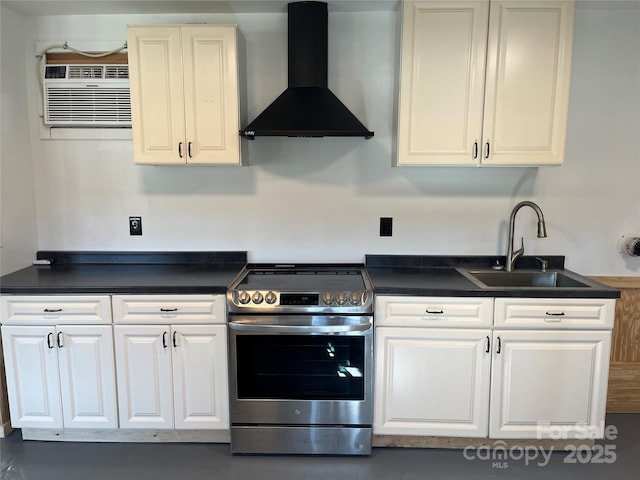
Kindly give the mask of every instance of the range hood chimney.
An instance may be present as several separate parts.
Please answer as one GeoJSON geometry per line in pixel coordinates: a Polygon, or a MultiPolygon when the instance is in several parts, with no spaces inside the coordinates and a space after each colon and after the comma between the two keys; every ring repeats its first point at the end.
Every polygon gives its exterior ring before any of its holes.
{"type": "Polygon", "coordinates": [[[328,88],[328,12],[326,3],[311,1],[288,3],[288,88],[239,134],[252,139],[257,136],[287,136],[291,137],[358,136],[369,139],[375,134],[366,128],[328,88]]]}

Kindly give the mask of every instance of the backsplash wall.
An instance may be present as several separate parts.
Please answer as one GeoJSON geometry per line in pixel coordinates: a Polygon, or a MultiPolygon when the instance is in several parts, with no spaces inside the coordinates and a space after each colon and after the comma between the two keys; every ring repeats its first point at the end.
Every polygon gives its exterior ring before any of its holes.
{"type": "Polygon", "coordinates": [[[249,167],[154,167],[133,165],[131,142],[123,140],[47,141],[38,139],[35,67],[32,63],[35,42],[65,40],[75,46],[87,41],[118,41],[125,38],[126,24],[209,23],[237,23],[246,43],[246,82],[245,115],[251,120],[286,87],[286,16],[282,14],[192,15],[125,15],[24,17],[30,137],[39,249],[93,250],[246,250],[254,262],[331,261],[362,262],[364,253],[449,254],[504,254],[508,216],[514,204],[525,199],[538,202],[546,215],[549,238],[535,239],[534,213],[522,210],[515,233],[524,237],[527,254],[566,254],[567,267],[587,275],[638,275],[639,259],[624,260],[615,250],[619,235],[640,230],[640,77],[640,8],[638,2],[577,2],[574,50],[566,159],[564,167],[512,168],[391,168],[397,62],[395,11],[329,13],[329,86],[376,135],[372,140],[260,138],[245,145],[249,167]],[[379,237],[378,225],[380,216],[394,217],[393,237],[379,237]],[[142,215],[143,237],[128,235],[128,216],[142,215]]]}

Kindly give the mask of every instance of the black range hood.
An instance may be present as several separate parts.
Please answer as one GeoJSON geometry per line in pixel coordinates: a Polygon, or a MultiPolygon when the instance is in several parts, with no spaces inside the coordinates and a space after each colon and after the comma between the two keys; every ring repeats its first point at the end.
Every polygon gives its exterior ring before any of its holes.
{"type": "Polygon", "coordinates": [[[326,3],[311,1],[288,3],[288,88],[254,120],[239,133],[250,139],[259,136],[320,137],[328,136],[343,137],[349,136],[370,138],[375,134],[366,128],[328,88],[328,12],[326,3]]]}

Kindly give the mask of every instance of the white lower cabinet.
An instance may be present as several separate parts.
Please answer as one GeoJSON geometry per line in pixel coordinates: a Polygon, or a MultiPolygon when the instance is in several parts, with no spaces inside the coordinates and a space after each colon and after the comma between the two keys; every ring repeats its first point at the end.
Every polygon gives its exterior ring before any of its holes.
{"type": "Polygon", "coordinates": [[[3,325],[2,330],[10,413],[12,426],[16,428],[92,428],[117,428],[114,360],[112,327],[108,325],[67,325],[45,326],[3,325]]]}
{"type": "Polygon", "coordinates": [[[120,423],[122,428],[183,429],[229,429],[226,359],[226,325],[115,325],[115,335],[120,423]]]}
{"type": "Polygon", "coordinates": [[[491,360],[490,346],[493,311],[493,298],[433,297],[385,297],[376,298],[376,366],[374,388],[374,433],[380,435],[414,435],[482,437],[488,434],[488,410],[491,360]]]}
{"type": "Polygon", "coordinates": [[[380,435],[407,435],[550,439],[597,438],[602,437],[605,414],[611,335],[615,300],[495,298],[495,311],[483,301],[494,305],[494,299],[379,296],[376,300],[376,353],[374,433],[380,435]],[[469,317],[459,316],[460,305],[464,305],[469,317]],[[457,328],[444,328],[448,323],[457,328]],[[478,309],[470,308],[476,302],[478,309]]]}
{"type": "Polygon", "coordinates": [[[224,302],[217,296],[189,296],[114,296],[114,317],[116,322],[137,322],[141,324],[118,324],[114,326],[120,424],[122,428],[157,429],[229,429],[227,353],[227,339],[226,324],[204,324],[208,321],[225,322],[224,302]],[[200,322],[196,324],[180,324],[188,320],[200,322]],[[148,324],[155,320],[156,324],[148,324]]]}
{"type": "Polygon", "coordinates": [[[122,428],[173,428],[173,393],[171,367],[171,351],[168,346],[169,328],[164,326],[144,325],[122,326],[114,326],[120,424],[122,428]]]}
{"type": "Polygon", "coordinates": [[[175,429],[229,429],[228,397],[227,344],[226,325],[182,325],[178,327],[172,327],[175,341],[172,360],[175,424],[175,429]]]}
{"type": "Polygon", "coordinates": [[[380,434],[458,436],[486,436],[488,431],[488,411],[491,356],[487,349],[491,334],[490,330],[378,327],[376,331],[376,350],[377,354],[376,373],[375,419],[374,433],[380,434]]]}
{"type": "Polygon", "coordinates": [[[490,438],[594,438],[602,433],[605,416],[611,336],[611,331],[494,330],[494,354],[491,383],[490,438]]]}

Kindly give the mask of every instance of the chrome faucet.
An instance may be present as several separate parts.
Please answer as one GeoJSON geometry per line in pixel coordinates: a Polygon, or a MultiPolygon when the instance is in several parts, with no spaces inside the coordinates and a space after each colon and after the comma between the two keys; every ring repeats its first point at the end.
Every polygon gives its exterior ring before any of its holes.
{"type": "Polygon", "coordinates": [[[523,207],[528,206],[532,208],[536,212],[538,219],[538,227],[537,238],[546,238],[547,236],[544,218],[542,211],[538,205],[530,201],[524,201],[517,204],[513,209],[510,216],[509,227],[509,233],[506,258],[506,272],[512,272],[515,261],[524,254],[524,241],[522,236],[521,239],[521,247],[514,252],[514,240],[515,220],[517,212],[523,207]]]}

